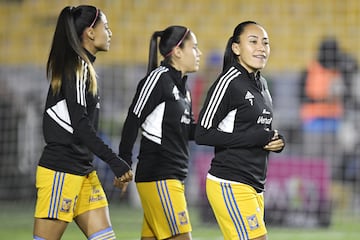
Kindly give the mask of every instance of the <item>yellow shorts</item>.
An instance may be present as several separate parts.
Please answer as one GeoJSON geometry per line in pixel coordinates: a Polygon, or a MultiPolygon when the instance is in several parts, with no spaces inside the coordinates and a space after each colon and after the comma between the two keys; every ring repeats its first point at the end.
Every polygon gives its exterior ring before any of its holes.
{"type": "Polygon", "coordinates": [[[185,195],[185,191],[184,184],[178,180],[170,179],[172,180],[164,180],[152,182],[140,182],[136,184],[144,213],[144,217],[141,237],[155,237],[158,239],[165,239],[183,233],[191,232],[192,229],[189,217],[185,195]]]}
{"type": "Polygon", "coordinates": [[[225,181],[220,181],[212,179],[211,180],[208,175],[206,182],[206,190],[207,196],[225,240],[240,239],[240,240],[251,239],[265,235],[267,232],[264,220],[264,200],[263,193],[257,193],[255,189],[249,185],[225,181]]]}
{"type": "Polygon", "coordinates": [[[63,220],[63,221],[70,222],[77,216],[87,211],[103,207],[108,206],[106,196],[97,175],[96,170],[85,176],[81,176],[52,170],[39,166],[37,168],[36,178],[37,198],[35,212],[35,218],[47,218],[63,220]]]}

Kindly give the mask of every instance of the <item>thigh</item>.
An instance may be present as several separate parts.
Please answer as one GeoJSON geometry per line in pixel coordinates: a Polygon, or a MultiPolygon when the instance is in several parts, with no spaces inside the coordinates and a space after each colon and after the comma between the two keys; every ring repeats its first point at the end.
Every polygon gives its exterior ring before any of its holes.
{"type": "Polygon", "coordinates": [[[144,222],[142,232],[142,237],[155,237],[158,239],[164,239],[181,234],[188,233],[192,230],[187,207],[185,195],[185,191],[183,183],[177,180],[160,180],[162,181],[136,183],[136,185],[141,201],[144,213],[144,222]]]}
{"type": "Polygon", "coordinates": [[[74,217],[76,217],[88,211],[93,210],[99,208],[107,207],[108,206],[108,202],[104,191],[100,181],[95,170],[85,177],[85,178],[82,184],[74,210],[74,217]]]}
{"type": "Polygon", "coordinates": [[[74,212],[75,220],[77,224],[83,232],[87,237],[99,231],[107,228],[111,226],[111,223],[109,215],[108,204],[106,196],[97,175],[95,170],[86,177],[84,181],[77,200],[74,212]]]}
{"type": "Polygon", "coordinates": [[[85,177],[81,176],[74,175],[62,172],[54,171],[43,167],[37,166],[36,179],[37,197],[35,211],[35,218],[51,219],[55,219],[60,220],[67,222],[71,222],[74,216],[74,210],[76,203],[83,181],[85,177]]]}
{"type": "Polygon", "coordinates": [[[256,192],[255,189],[248,185],[244,184],[238,184],[222,182],[218,182],[213,180],[207,179],[206,186],[206,190],[209,201],[225,239],[252,239],[266,235],[267,232],[264,221],[264,212],[263,195],[256,192]]]}

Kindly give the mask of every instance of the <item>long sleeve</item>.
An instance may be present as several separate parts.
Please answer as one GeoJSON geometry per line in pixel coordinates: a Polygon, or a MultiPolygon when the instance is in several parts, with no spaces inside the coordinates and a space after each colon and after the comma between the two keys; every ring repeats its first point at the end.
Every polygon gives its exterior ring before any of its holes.
{"type": "Polygon", "coordinates": [[[233,148],[244,147],[242,148],[251,147],[262,147],[266,145],[270,141],[272,136],[274,135],[274,131],[262,129],[260,128],[256,130],[250,130],[245,132],[237,133],[229,133],[223,132],[214,127],[210,128],[211,129],[206,129],[202,126],[199,123],[196,128],[195,136],[195,140],[197,144],[201,145],[205,145],[218,147],[229,148],[233,148]]]}
{"type": "Polygon", "coordinates": [[[55,170],[80,175],[85,175],[93,171],[94,167],[92,163],[94,154],[102,160],[108,164],[116,176],[121,176],[131,168],[124,160],[120,159],[117,155],[97,134],[97,130],[99,119],[99,113],[100,105],[99,96],[89,92],[89,75],[86,61],[81,61],[81,69],[76,73],[63,76],[60,92],[54,93],[50,85],[43,118],[43,133],[46,144],[38,165],[55,170]]]}
{"type": "MultiPolygon", "coordinates": [[[[88,88],[86,78],[78,74],[77,74],[74,80],[72,79],[68,80],[64,86],[64,92],[66,103],[68,109],[71,125],[73,129],[73,135],[79,142],[79,144],[87,147],[91,152],[110,165],[116,176],[120,176],[129,170],[130,168],[126,162],[118,158],[116,154],[112,150],[97,134],[96,125],[98,120],[99,96],[94,96],[88,92],[88,88]]],[[[80,145],[79,147],[78,151],[82,151],[80,145]]],[[[76,148],[76,145],[72,146],[76,148]]],[[[84,69],[86,69],[85,65],[84,69]]]]}
{"type": "Polygon", "coordinates": [[[159,78],[156,74],[151,74],[146,78],[142,79],[139,83],[135,94],[131,104],[129,108],[128,112],[123,128],[121,136],[121,140],[119,146],[119,156],[122,158],[130,165],[132,164],[132,151],[136,140],[138,135],[139,129],[141,125],[145,120],[148,115],[154,110],[161,100],[162,95],[161,88],[160,84],[158,84],[159,78]]]}
{"type": "MultiPolygon", "coordinates": [[[[239,93],[234,92],[234,87],[231,86],[231,82],[224,88],[217,87],[222,83],[220,81],[218,84],[214,84],[209,91],[202,109],[200,115],[197,127],[196,126],[195,140],[197,144],[228,148],[247,147],[261,147],[265,145],[269,142],[274,133],[273,131],[266,129],[260,124],[258,127],[252,126],[241,131],[228,131],[221,129],[220,125],[235,118],[236,109],[231,106],[235,105],[231,101],[231,99],[239,98],[239,93]]],[[[232,122],[229,124],[237,124],[232,122]]]]}
{"type": "Polygon", "coordinates": [[[140,122],[138,118],[129,110],[127,117],[123,126],[123,127],[120,144],[119,145],[119,156],[125,160],[131,167],[132,164],[132,152],[134,144],[137,138],[138,132],[140,126],[140,122]]]}

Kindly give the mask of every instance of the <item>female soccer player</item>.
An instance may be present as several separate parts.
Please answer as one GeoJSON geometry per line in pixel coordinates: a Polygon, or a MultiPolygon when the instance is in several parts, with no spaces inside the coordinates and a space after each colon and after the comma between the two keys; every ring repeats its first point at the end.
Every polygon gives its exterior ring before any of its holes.
{"type": "Polygon", "coordinates": [[[252,239],[262,240],[267,238],[267,233],[264,221],[264,202],[263,195],[269,152],[280,152],[284,147],[284,140],[277,130],[272,129],[273,116],[272,111],[272,101],[265,79],[261,76],[260,71],[266,65],[270,52],[269,39],[266,30],[255,22],[248,21],[239,24],[234,30],[233,35],[228,41],[224,56],[223,71],[210,88],[203,107],[201,111],[198,125],[196,129],[195,139],[197,143],[215,147],[215,155],[212,161],[207,177],[206,190],[209,201],[225,239],[228,240],[239,239],[243,240],[252,239]]]}
{"type": "Polygon", "coordinates": [[[99,108],[100,108],[96,74],[93,65],[97,51],[108,51],[112,34],[105,15],[101,10],[93,6],[82,5],[77,7],[65,7],[59,15],[47,64],[47,74],[50,84],[43,116],[43,131],[46,144],[37,168],[36,179],[37,196],[33,235],[36,240],[47,239],[45,240],[60,239],[68,224],[74,219],[79,227],[89,240],[115,239],[108,212],[108,203],[103,189],[92,164],[94,154],[107,162],[119,181],[124,182],[132,180],[132,172],[129,165],[115,154],[102,140],[97,134],[99,108]]]}
{"type": "Polygon", "coordinates": [[[198,47],[197,40],[194,33],[184,26],[171,26],[162,31],[158,31],[153,34],[151,39],[148,68],[148,73],[139,83],[125,122],[119,147],[120,156],[131,165],[132,161],[132,150],[138,134],[138,129],[142,128],[142,136],[139,156],[135,176],[135,181],[144,212],[143,226],[141,235],[143,240],[158,239],[191,239],[191,226],[185,197],[184,180],[187,176],[189,155],[188,141],[194,138],[195,125],[192,110],[190,92],[186,84],[187,73],[198,71],[201,52],[198,47]],[[159,67],[157,56],[158,46],[157,39],[160,38],[159,45],[159,51],[164,58],[159,67]]]}

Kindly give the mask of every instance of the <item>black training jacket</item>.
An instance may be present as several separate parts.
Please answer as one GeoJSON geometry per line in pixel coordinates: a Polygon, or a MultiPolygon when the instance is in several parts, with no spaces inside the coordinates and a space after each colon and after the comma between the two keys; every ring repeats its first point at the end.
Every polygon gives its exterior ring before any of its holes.
{"type": "MultiPolygon", "coordinates": [[[[74,74],[69,78],[64,77],[62,83],[60,93],[54,94],[50,85],[46,101],[45,110],[43,114],[43,133],[46,144],[38,165],[57,171],[65,172],[77,175],[86,175],[93,170],[93,153],[106,162],[111,164],[112,169],[118,177],[130,169],[126,162],[120,159],[103,141],[96,133],[98,125],[100,103],[98,95],[93,95],[89,90],[89,70],[86,62],[81,59],[82,69],[78,74],[74,74]]],[[[88,53],[89,59],[93,62],[96,58],[88,53]]]]}
{"type": "Polygon", "coordinates": [[[267,87],[266,81],[259,74],[250,74],[239,63],[235,63],[220,74],[209,90],[199,117],[198,125],[196,129],[195,138],[196,143],[215,147],[215,155],[212,161],[209,173],[219,178],[240,182],[253,186],[258,191],[263,191],[266,178],[269,152],[262,148],[270,141],[275,133],[271,129],[273,118],[271,97],[267,87]]]}
{"type": "Polygon", "coordinates": [[[168,64],[162,63],[159,67],[154,70],[138,83],[136,93],[130,106],[126,120],[124,124],[119,149],[119,155],[130,164],[132,163],[132,150],[140,128],[142,134],[135,177],[135,182],[146,182],[167,179],[177,179],[182,181],[186,178],[188,170],[189,149],[188,142],[194,139],[194,133],[195,127],[192,109],[190,92],[186,85],[186,76],[181,79],[181,73],[168,64]]]}

